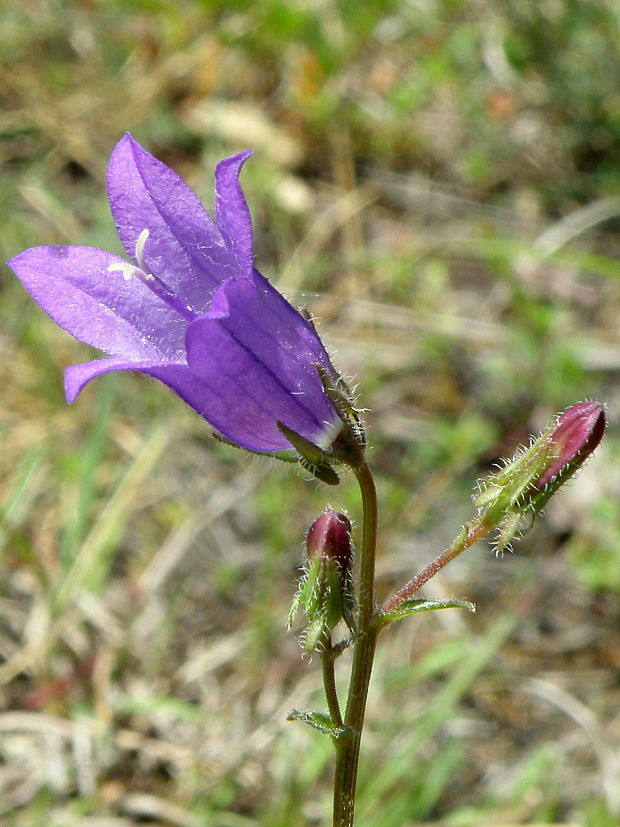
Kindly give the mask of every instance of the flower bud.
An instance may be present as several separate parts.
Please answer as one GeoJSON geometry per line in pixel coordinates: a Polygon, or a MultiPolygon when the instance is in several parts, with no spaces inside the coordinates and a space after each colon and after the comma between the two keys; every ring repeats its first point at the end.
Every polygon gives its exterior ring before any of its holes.
{"type": "Polygon", "coordinates": [[[501,552],[518,533],[522,518],[529,512],[533,519],[541,510],[553,494],[578,470],[599,444],[605,429],[605,415],[603,406],[597,402],[583,402],[570,407],[527,448],[522,450],[500,470],[480,483],[474,501],[490,527],[497,526],[499,534],[496,544],[497,550],[501,552]]]}
{"type": "Polygon", "coordinates": [[[314,521],[308,532],[306,540],[307,557],[309,562],[314,558],[318,558],[325,563],[330,560],[336,561],[342,580],[349,573],[352,554],[351,533],[351,523],[345,514],[328,509],[314,521]]]}
{"type": "Polygon", "coordinates": [[[351,536],[351,523],[345,514],[328,509],[313,522],[306,539],[307,563],[291,608],[288,625],[290,626],[295,613],[299,608],[305,614],[308,624],[302,635],[304,649],[309,653],[321,648],[326,638],[342,619],[353,632],[355,625],[355,599],[352,583],[352,566],[353,550],[351,536]]]}

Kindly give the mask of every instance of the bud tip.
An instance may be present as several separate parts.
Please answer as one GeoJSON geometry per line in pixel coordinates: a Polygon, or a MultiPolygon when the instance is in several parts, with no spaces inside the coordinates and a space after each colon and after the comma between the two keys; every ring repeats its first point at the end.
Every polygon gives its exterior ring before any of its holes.
{"type": "Polygon", "coordinates": [[[328,509],[314,521],[307,534],[306,544],[308,559],[318,557],[324,560],[335,560],[343,571],[347,571],[349,567],[352,553],[351,536],[351,524],[347,516],[341,512],[336,512],[332,509],[328,509]]]}
{"type": "Polygon", "coordinates": [[[535,483],[536,487],[541,489],[559,473],[571,466],[578,467],[591,455],[601,441],[606,425],[604,406],[596,401],[578,403],[570,407],[560,415],[548,436],[551,463],[535,483]]]}

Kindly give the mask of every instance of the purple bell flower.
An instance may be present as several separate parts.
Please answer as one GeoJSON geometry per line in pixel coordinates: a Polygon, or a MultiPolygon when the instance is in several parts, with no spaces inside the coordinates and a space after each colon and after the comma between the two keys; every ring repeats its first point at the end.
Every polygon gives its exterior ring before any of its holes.
{"type": "Polygon", "coordinates": [[[221,161],[215,170],[215,222],[211,219],[193,191],[168,167],[145,151],[128,133],[116,145],[108,166],[107,183],[112,214],[129,261],[98,248],[83,246],[41,246],[26,250],[8,262],[31,295],[56,323],[79,340],[106,353],[109,357],[66,368],[65,381],[66,401],[73,402],[89,380],[113,370],[133,370],[152,376],[170,387],[222,435],[241,447],[264,454],[292,449],[277,423],[326,451],[342,429],[342,420],[326,393],[317,366],[336,381],[328,355],[312,325],[280,295],[254,267],[251,216],[237,178],[250,150],[221,161]]]}

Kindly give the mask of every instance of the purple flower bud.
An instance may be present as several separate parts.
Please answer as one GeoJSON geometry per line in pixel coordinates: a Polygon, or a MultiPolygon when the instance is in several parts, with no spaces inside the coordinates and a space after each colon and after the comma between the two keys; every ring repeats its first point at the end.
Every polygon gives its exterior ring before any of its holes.
{"type": "Polygon", "coordinates": [[[558,475],[571,475],[593,452],[601,440],[604,433],[606,422],[603,406],[597,402],[581,402],[567,409],[559,418],[547,438],[549,465],[533,485],[540,490],[558,475]]]}
{"type": "Polygon", "coordinates": [[[352,554],[351,531],[351,523],[345,514],[328,509],[315,520],[308,532],[306,542],[307,554],[309,562],[316,557],[325,562],[332,560],[336,561],[342,577],[346,576],[349,570],[352,554]]]}

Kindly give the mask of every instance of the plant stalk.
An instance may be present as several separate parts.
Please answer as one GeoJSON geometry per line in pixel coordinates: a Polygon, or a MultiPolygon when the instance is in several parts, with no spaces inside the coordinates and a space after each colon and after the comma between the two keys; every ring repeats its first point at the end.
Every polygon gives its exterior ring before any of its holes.
{"type": "Polygon", "coordinates": [[[378,631],[374,613],[374,577],[377,531],[377,501],[374,481],[368,465],[365,461],[354,469],[362,495],[363,516],[360,555],[358,626],[354,647],[352,668],[344,724],[350,730],[336,741],[336,762],[334,782],[334,798],[333,827],[353,827],[358,763],[366,703],[378,631]]]}

